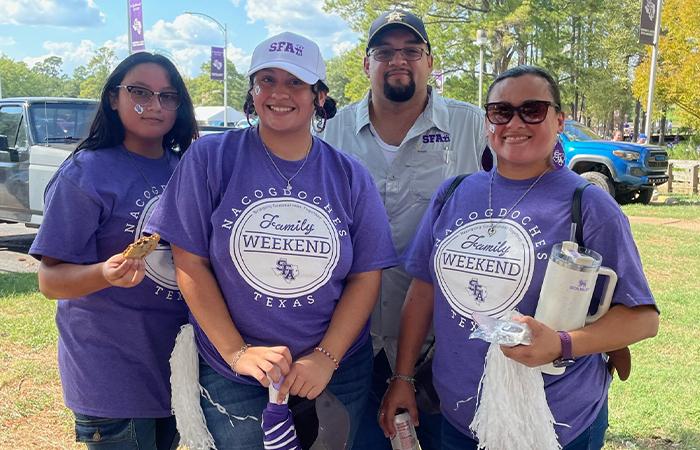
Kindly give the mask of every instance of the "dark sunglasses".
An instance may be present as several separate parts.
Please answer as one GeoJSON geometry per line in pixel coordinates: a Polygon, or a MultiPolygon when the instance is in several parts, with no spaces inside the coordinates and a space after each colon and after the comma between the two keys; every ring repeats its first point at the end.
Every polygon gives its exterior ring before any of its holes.
{"type": "Polygon", "coordinates": [[[146,105],[150,103],[153,99],[153,97],[157,96],[161,105],[164,109],[173,111],[178,109],[181,101],[180,96],[177,92],[155,92],[142,86],[124,85],[117,85],[116,88],[122,89],[126,89],[130,96],[130,98],[135,104],[146,105]]]}
{"type": "Polygon", "coordinates": [[[538,124],[544,121],[547,115],[550,106],[554,107],[557,113],[561,108],[552,102],[540,100],[529,100],[522,103],[520,106],[516,107],[509,103],[505,102],[500,102],[486,103],[484,107],[486,111],[486,117],[492,124],[499,125],[504,125],[510,122],[514,116],[516,112],[524,123],[531,124],[538,124]]]}

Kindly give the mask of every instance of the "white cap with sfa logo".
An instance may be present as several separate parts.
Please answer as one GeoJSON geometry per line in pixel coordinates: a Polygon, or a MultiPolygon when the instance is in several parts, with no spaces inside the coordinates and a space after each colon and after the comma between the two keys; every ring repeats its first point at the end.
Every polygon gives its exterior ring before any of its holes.
{"type": "Polygon", "coordinates": [[[285,70],[306,83],[314,85],[318,80],[325,81],[326,75],[326,70],[324,61],[319,48],[316,43],[305,37],[291,32],[285,32],[269,38],[257,45],[253,53],[250,68],[247,73],[248,77],[262,69],[273,68],[285,70]]]}

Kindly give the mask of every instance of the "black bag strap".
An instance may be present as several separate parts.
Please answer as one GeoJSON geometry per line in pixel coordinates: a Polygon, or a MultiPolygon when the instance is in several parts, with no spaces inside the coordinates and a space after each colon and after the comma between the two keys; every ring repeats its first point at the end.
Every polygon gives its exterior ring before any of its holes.
{"type": "Polygon", "coordinates": [[[456,176],[445,192],[443,197],[441,201],[441,209],[457,188],[461,183],[469,174],[461,174],[456,176]]]}
{"type": "Polygon", "coordinates": [[[572,223],[576,223],[576,241],[579,245],[583,246],[583,231],[582,208],[581,204],[583,192],[592,183],[587,183],[578,186],[575,190],[573,197],[571,213],[571,217],[572,223]]]}
{"type": "MultiPolygon", "coordinates": [[[[471,174],[465,173],[466,174],[461,174],[455,177],[448,187],[441,199],[440,213],[445,204],[453,194],[457,188],[465,178],[471,174]]],[[[417,366],[421,365],[424,361],[428,359],[433,348],[435,343],[434,335],[425,352],[418,358],[416,365],[417,366]]]]}

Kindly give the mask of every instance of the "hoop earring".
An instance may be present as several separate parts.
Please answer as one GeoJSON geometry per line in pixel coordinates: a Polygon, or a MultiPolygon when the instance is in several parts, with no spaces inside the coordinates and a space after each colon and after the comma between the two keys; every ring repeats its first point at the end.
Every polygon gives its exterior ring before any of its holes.
{"type": "Polygon", "coordinates": [[[563,146],[560,140],[557,138],[553,151],[551,159],[552,161],[552,167],[556,170],[560,169],[564,166],[565,162],[565,156],[563,146]]]}
{"type": "Polygon", "coordinates": [[[327,114],[324,108],[316,105],[316,113],[314,119],[312,123],[313,128],[316,133],[320,133],[324,131],[326,125],[327,119],[327,114]],[[321,114],[319,114],[322,113],[322,117],[321,114]]]}

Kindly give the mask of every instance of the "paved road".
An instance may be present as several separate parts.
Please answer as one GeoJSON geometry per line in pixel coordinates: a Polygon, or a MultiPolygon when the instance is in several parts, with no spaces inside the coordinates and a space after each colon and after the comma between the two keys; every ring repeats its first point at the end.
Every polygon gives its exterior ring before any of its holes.
{"type": "Polygon", "coordinates": [[[0,223],[0,273],[7,272],[36,272],[38,268],[38,261],[27,254],[27,252],[36,234],[37,229],[28,228],[21,224],[10,224],[0,223]]]}

